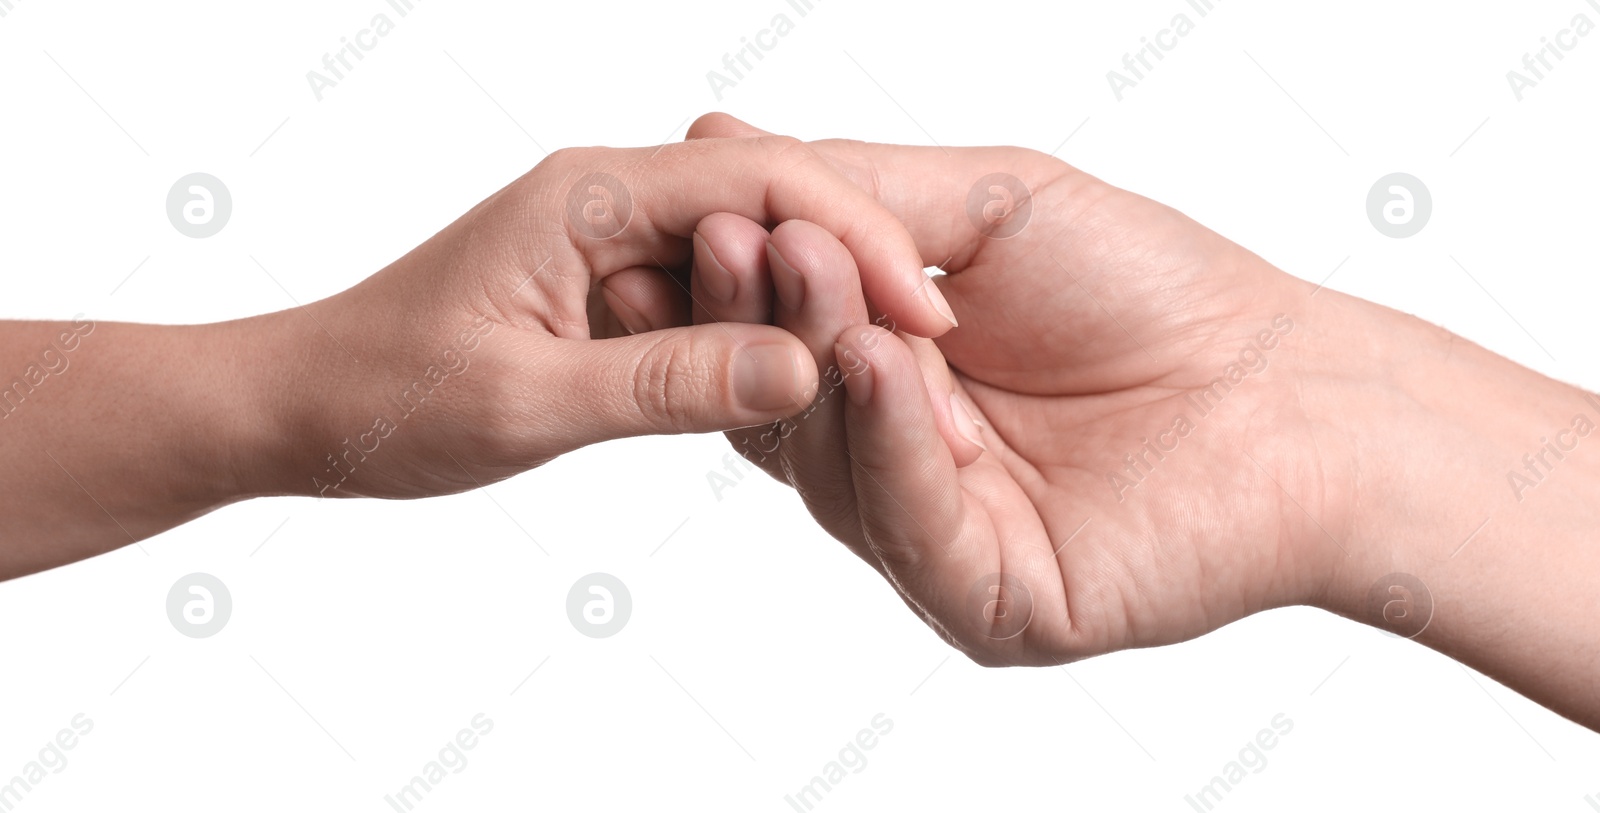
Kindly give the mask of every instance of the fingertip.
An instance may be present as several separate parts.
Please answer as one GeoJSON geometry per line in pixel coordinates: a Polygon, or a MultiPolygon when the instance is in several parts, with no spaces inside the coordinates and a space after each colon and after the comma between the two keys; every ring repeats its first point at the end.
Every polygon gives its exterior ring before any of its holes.
{"type": "Polygon", "coordinates": [[[940,335],[960,325],[951,306],[939,286],[936,279],[932,277],[925,277],[926,281],[921,284],[925,299],[938,315],[949,323],[947,327],[940,331],[940,335]]]}
{"type": "Polygon", "coordinates": [[[756,222],[739,215],[723,212],[710,214],[700,220],[694,233],[695,258],[693,287],[706,295],[696,302],[697,321],[766,323],[770,321],[772,296],[770,288],[766,229],[756,222]]]}
{"type": "Polygon", "coordinates": [[[602,285],[601,293],[606,305],[617,320],[630,334],[636,334],[650,330],[649,324],[640,313],[609,288],[602,285]]]}
{"type": "Polygon", "coordinates": [[[745,122],[729,114],[718,111],[714,111],[698,117],[691,125],[686,135],[686,140],[713,138],[758,137],[772,134],[745,122]]]}
{"type": "Polygon", "coordinates": [[[701,115],[692,122],[685,135],[685,140],[696,140],[716,137],[725,120],[733,117],[719,111],[713,111],[701,115]]]}
{"type": "Polygon", "coordinates": [[[949,398],[951,420],[955,437],[946,437],[956,468],[964,468],[976,462],[989,449],[983,439],[982,428],[960,394],[952,392],[949,398]]]}
{"type": "Polygon", "coordinates": [[[689,324],[688,301],[678,284],[669,274],[658,268],[642,267],[629,267],[608,275],[600,281],[599,286],[602,300],[618,321],[632,334],[689,324]]]}
{"type": "MultiPolygon", "coordinates": [[[[951,306],[934,278],[929,276],[919,267],[915,272],[906,274],[906,282],[892,291],[892,296],[884,296],[875,287],[867,292],[874,302],[884,302],[881,306],[892,321],[892,327],[912,336],[930,339],[941,337],[959,325],[951,306]]],[[[873,282],[873,278],[862,273],[863,286],[873,282]]]]}
{"type": "Polygon", "coordinates": [[[805,409],[818,389],[819,376],[813,358],[803,343],[786,331],[767,326],[745,325],[747,335],[741,339],[736,337],[730,360],[729,379],[734,400],[758,420],[775,420],[793,415],[805,409]]]}
{"type": "Polygon", "coordinates": [[[909,398],[924,398],[932,428],[942,440],[956,468],[964,468],[977,462],[988,449],[974,411],[960,394],[946,389],[951,385],[947,378],[929,376],[918,361],[918,347],[925,343],[905,340],[880,326],[870,325],[847,329],[835,343],[835,354],[850,403],[870,411],[899,410],[905,418],[919,409],[909,398]],[[901,369],[918,374],[904,383],[897,377],[901,369]],[[879,398],[879,394],[886,386],[896,394],[879,398]],[[889,384],[880,383],[881,373],[886,372],[889,384]]]}
{"type": "Polygon", "coordinates": [[[963,468],[975,462],[986,451],[979,424],[975,419],[976,407],[964,398],[947,360],[933,340],[919,337],[911,337],[903,339],[915,359],[922,376],[938,433],[945,443],[957,468],[963,468]]]}
{"type": "Polygon", "coordinates": [[[905,356],[905,362],[913,363],[909,348],[890,331],[876,325],[857,325],[843,331],[835,342],[835,358],[845,382],[847,393],[852,403],[859,407],[871,406],[877,393],[878,372],[895,363],[895,345],[899,345],[905,356]]]}

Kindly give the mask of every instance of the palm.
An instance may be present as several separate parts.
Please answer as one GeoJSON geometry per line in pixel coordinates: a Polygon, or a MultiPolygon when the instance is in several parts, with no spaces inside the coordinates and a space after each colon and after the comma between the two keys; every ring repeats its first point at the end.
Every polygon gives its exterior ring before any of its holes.
{"type": "MultiPolygon", "coordinates": [[[[955,645],[983,664],[1040,664],[1194,637],[1259,609],[1308,599],[1295,593],[1307,572],[1326,566],[1339,551],[1323,538],[1304,543],[1324,500],[1347,483],[1322,477],[1320,449],[1338,438],[1313,425],[1299,407],[1300,362],[1290,332],[1305,290],[1259,258],[1167,207],[1105,184],[1041,153],[1015,148],[918,148],[835,140],[812,143],[833,166],[876,197],[906,226],[924,260],[941,264],[949,275],[939,283],[962,323],[916,359],[924,365],[948,362],[956,391],[974,407],[989,451],[953,473],[962,507],[950,512],[941,469],[922,456],[876,458],[877,475],[854,454],[844,476],[855,479],[857,500],[840,491],[815,467],[786,467],[774,474],[794,483],[824,526],[896,584],[908,604],[955,645]],[[968,209],[972,189],[999,170],[1018,176],[1032,192],[1030,221],[1006,240],[979,235],[968,209]],[[1201,416],[1188,399],[1228,370],[1253,337],[1275,331],[1269,373],[1254,366],[1201,416]],[[1004,585],[1027,590],[1032,610],[1018,631],[1019,612],[997,618],[996,572],[1004,585]],[[1171,429],[1181,415],[1192,424],[1173,449],[1171,429]],[[1146,439],[1165,440],[1169,451],[1146,449],[1146,439]]],[[[692,137],[741,137],[762,132],[727,117],[710,117],[692,127],[692,137]]],[[[902,451],[927,450],[888,422],[874,425],[902,451]]]]}
{"type": "MultiPolygon", "coordinates": [[[[1273,299],[1266,263],[1165,206],[1117,189],[1061,166],[1060,173],[1035,183],[1031,224],[1013,238],[981,239],[943,286],[963,325],[937,342],[962,388],[1000,443],[959,475],[969,510],[964,535],[995,547],[1006,572],[1019,574],[1033,598],[1031,622],[1015,639],[982,643],[1007,661],[1041,662],[1127,647],[1184,640],[1263,607],[1291,600],[1267,577],[1282,555],[1277,525],[1283,501],[1267,472],[1283,447],[1244,434],[1256,417],[1295,426],[1294,399],[1282,376],[1250,377],[1220,398],[1194,399],[1283,309],[1273,299]]],[[[1260,355],[1270,364],[1282,363],[1290,348],[1281,346],[1260,355]]]]}

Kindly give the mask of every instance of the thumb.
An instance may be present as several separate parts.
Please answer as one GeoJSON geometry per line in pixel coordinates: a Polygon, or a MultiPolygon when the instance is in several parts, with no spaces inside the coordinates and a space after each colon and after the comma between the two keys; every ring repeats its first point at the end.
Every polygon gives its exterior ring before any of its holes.
{"type": "Polygon", "coordinates": [[[560,401],[547,411],[549,431],[560,433],[562,444],[572,449],[605,440],[651,434],[708,433],[768,423],[800,412],[817,390],[818,374],[810,353],[796,337],[781,329],[763,325],[720,323],[653,331],[606,340],[561,340],[554,355],[551,397],[560,401]]]}

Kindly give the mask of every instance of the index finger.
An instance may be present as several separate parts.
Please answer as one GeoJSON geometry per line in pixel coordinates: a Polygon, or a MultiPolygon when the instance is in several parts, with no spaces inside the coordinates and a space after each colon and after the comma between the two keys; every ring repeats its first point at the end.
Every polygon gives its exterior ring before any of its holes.
{"type": "Polygon", "coordinates": [[[927,283],[921,256],[905,226],[885,207],[800,140],[781,136],[690,141],[653,148],[597,151],[575,150],[571,157],[552,157],[565,172],[561,188],[603,170],[615,173],[627,193],[632,210],[621,232],[598,237],[579,226],[572,229],[574,245],[586,251],[624,255],[605,265],[643,265],[653,261],[662,233],[686,239],[704,217],[717,212],[734,213],[770,227],[787,220],[806,220],[824,228],[848,248],[860,268],[863,293],[902,328],[920,337],[937,337],[955,326],[955,320],[939,289],[927,283]]]}

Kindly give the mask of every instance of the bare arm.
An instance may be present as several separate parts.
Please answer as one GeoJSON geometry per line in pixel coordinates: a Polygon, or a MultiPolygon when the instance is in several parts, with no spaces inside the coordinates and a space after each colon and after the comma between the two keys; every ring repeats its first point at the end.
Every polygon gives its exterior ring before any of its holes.
{"type": "Polygon", "coordinates": [[[270,421],[262,320],[198,327],[171,327],[93,322],[81,318],[72,322],[0,322],[0,470],[0,575],[16,577],[142,539],[192,519],[246,494],[253,461],[265,461],[272,446],[283,441],[270,421]]]}
{"type": "Polygon", "coordinates": [[[1409,637],[1461,660],[1592,729],[1600,727],[1600,537],[1600,397],[1543,376],[1421,320],[1355,299],[1333,295],[1321,323],[1310,327],[1327,346],[1326,357],[1346,372],[1327,371],[1318,399],[1331,418],[1344,422],[1360,476],[1349,507],[1351,559],[1334,576],[1319,603],[1343,615],[1409,637]]]}
{"type": "Polygon", "coordinates": [[[931,337],[952,326],[905,229],[886,209],[793,138],[696,142],[643,149],[561,149],[405,256],[349,290],[301,308],[223,324],[174,327],[127,324],[0,322],[0,579],[36,572],[141,540],[236,500],[275,494],[405,499],[460,492],[513,476],[587,444],[634,435],[714,431],[770,422],[803,407],[818,377],[805,347],[790,332],[764,325],[673,326],[656,323],[652,306],[688,311],[684,288],[698,223],[713,212],[731,211],[765,222],[804,216],[817,221],[862,260],[862,286],[905,327],[931,337]]]}

